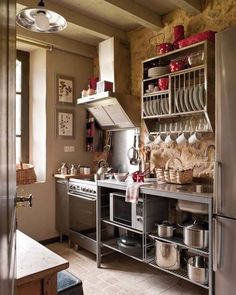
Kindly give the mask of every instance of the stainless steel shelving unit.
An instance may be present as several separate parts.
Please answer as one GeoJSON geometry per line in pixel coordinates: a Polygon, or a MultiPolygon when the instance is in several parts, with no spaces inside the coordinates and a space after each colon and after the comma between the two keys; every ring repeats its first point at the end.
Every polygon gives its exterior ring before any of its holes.
{"type": "Polygon", "coordinates": [[[155,196],[168,199],[183,200],[187,200],[207,204],[208,208],[209,234],[209,249],[197,249],[186,246],[181,238],[175,237],[168,239],[158,237],[155,233],[148,231],[146,227],[147,207],[144,206],[144,230],[140,231],[124,225],[111,221],[107,218],[101,218],[101,200],[107,193],[108,196],[109,188],[113,192],[118,190],[124,192],[127,186],[117,184],[117,183],[112,184],[112,182],[100,181],[98,185],[97,214],[97,266],[101,268],[102,252],[103,247],[111,250],[116,251],[156,268],[188,281],[203,288],[208,290],[208,295],[213,295],[213,265],[212,259],[213,255],[212,250],[213,249],[212,242],[212,195],[208,194],[196,194],[176,192],[164,191],[149,188],[148,186],[141,188],[144,205],[147,199],[148,198],[155,196]],[[204,285],[191,281],[188,277],[186,268],[175,270],[169,270],[158,266],[155,262],[155,258],[154,243],[155,239],[179,245],[182,249],[188,249],[190,253],[208,257],[209,277],[209,281],[208,285],[204,285]],[[101,229],[103,223],[142,235],[142,255],[133,256],[123,252],[118,248],[117,241],[117,237],[107,240],[102,241],[101,236],[101,229]],[[105,190],[106,194],[103,194],[105,190]]]}

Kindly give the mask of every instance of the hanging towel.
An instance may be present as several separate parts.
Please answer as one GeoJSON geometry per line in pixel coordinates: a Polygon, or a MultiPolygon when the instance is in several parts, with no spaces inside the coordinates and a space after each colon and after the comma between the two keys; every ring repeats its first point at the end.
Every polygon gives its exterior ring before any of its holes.
{"type": "Polygon", "coordinates": [[[125,200],[126,202],[137,203],[139,198],[139,188],[144,185],[151,184],[149,183],[138,182],[134,182],[132,183],[127,185],[126,194],[126,198],[125,200]]]}

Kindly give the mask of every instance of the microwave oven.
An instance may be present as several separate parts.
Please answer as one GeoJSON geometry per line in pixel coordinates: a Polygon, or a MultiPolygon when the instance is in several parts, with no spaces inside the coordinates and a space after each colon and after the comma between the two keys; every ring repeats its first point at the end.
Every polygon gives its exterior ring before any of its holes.
{"type": "Polygon", "coordinates": [[[137,203],[131,203],[125,201],[125,195],[118,192],[114,192],[109,194],[110,202],[110,213],[110,221],[142,231],[144,231],[144,225],[146,231],[151,231],[155,230],[155,223],[159,223],[164,220],[168,219],[168,199],[166,198],[155,196],[150,196],[142,198],[139,198],[137,203]]]}
{"type": "Polygon", "coordinates": [[[133,228],[142,231],[143,229],[143,216],[144,210],[143,199],[139,199],[137,203],[126,202],[125,199],[125,195],[117,193],[110,193],[110,220],[133,228]]]}

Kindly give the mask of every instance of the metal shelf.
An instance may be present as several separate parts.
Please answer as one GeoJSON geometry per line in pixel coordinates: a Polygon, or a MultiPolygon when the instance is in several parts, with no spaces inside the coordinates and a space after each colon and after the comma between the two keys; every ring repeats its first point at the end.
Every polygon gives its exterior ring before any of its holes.
{"type": "Polygon", "coordinates": [[[191,250],[191,252],[202,255],[207,256],[209,256],[209,250],[207,249],[198,249],[191,247],[188,246],[183,243],[183,239],[180,237],[173,236],[172,238],[162,238],[158,236],[158,235],[154,233],[149,233],[148,236],[156,240],[165,241],[163,242],[168,242],[181,246],[183,248],[185,248],[191,250]]]}
{"type": "Polygon", "coordinates": [[[169,76],[170,75],[170,71],[169,73],[167,73],[163,75],[159,75],[152,77],[144,79],[143,80],[144,83],[150,81],[155,80],[160,78],[169,76]]]}
{"type": "Polygon", "coordinates": [[[169,89],[167,90],[159,91],[155,92],[147,93],[143,95],[144,98],[149,97],[156,96],[164,94],[169,94],[169,89]]]}
{"type": "Polygon", "coordinates": [[[133,228],[129,226],[125,226],[119,223],[111,221],[107,218],[103,218],[102,221],[103,222],[111,225],[116,226],[120,228],[126,229],[126,230],[134,232],[138,234],[143,234],[143,232],[139,230],[133,228]]]}
{"type": "Polygon", "coordinates": [[[138,256],[134,256],[126,253],[122,251],[118,248],[117,241],[119,239],[115,238],[107,241],[104,241],[101,243],[103,247],[104,246],[113,250],[121,253],[127,256],[135,259],[142,262],[144,261],[142,255],[138,256]]]}
{"type": "Polygon", "coordinates": [[[185,69],[182,70],[169,73],[170,78],[171,77],[175,76],[179,76],[179,75],[192,72],[200,70],[205,68],[205,65],[201,65],[197,66],[185,69]]]}
{"type": "Polygon", "coordinates": [[[161,115],[149,116],[143,116],[143,119],[151,119],[168,118],[172,118],[180,116],[191,116],[205,114],[205,110],[201,110],[197,111],[190,112],[174,113],[161,115]]]}
{"type": "Polygon", "coordinates": [[[148,263],[152,266],[156,268],[166,272],[172,274],[176,276],[192,283],[206,289],[209,289],[209,287],[208,285],[204,285],[193,281],[189,279],[187,272],[187,269],[185,268],[177,270],[171,270],[167,269],[157,266],[158,265],[154,262],[156,261],[151,261],[153,262],[148,263]]]}

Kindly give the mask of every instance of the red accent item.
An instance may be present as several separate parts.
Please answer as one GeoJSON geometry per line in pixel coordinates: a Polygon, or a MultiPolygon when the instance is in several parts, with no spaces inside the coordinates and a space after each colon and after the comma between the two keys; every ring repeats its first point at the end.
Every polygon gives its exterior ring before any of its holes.
{"type": "Polygon", "coordinates": [[[178,49],[179,47],[179,46],[178,42],[183,39],[184,39],[184,26],[182,25],[177,25],[173,27],[174,42],[173,43],[174,49],[178,49]]]}
{"type": "Polygon", "coordinates": [[[159,54],[163,54],[169,52],[173,50],[173,45],[170,43],[162,43],[158,45],[157,46],[157,51],[159,54]]]}
{"type": "Polygon", "coordinates": [[[185,68],[185,61],[180,59],[178,60],[172,60],[170,63],[170,71],[173,72],[179,71],[185,68]]]}
{"type": "Polygon", "coordinates": [[[196,43],[206,40],[208,40],[214,43],[215,41],[215,36],[216,32],[212,31],[205,31],[191,36],[185,39],[179,41],[178,44],[179,44],[179,48],[182,48],[190,45],[196,43]]]}
{"type": "Polygon", "coordinates": [[[107,91],[113,91],[113,83],[108,81],[101,81],[97,82],[97,84],[96,89],[97,93],[101,93],[107,91]]]}
{"type": "Polygon", "coordinates": [[[169,85],[169,78],[167,77],[163,78],[159,78],[158,81],[158,85],[161,91],[162,90],[167,90],[169,85]]]}
{"type": "Polygon", "coordinates": [[[96,85],[99,79],[96,77],[93,77],[89,78],[89,88],[92,89],[96,90],[96,85]]]}

